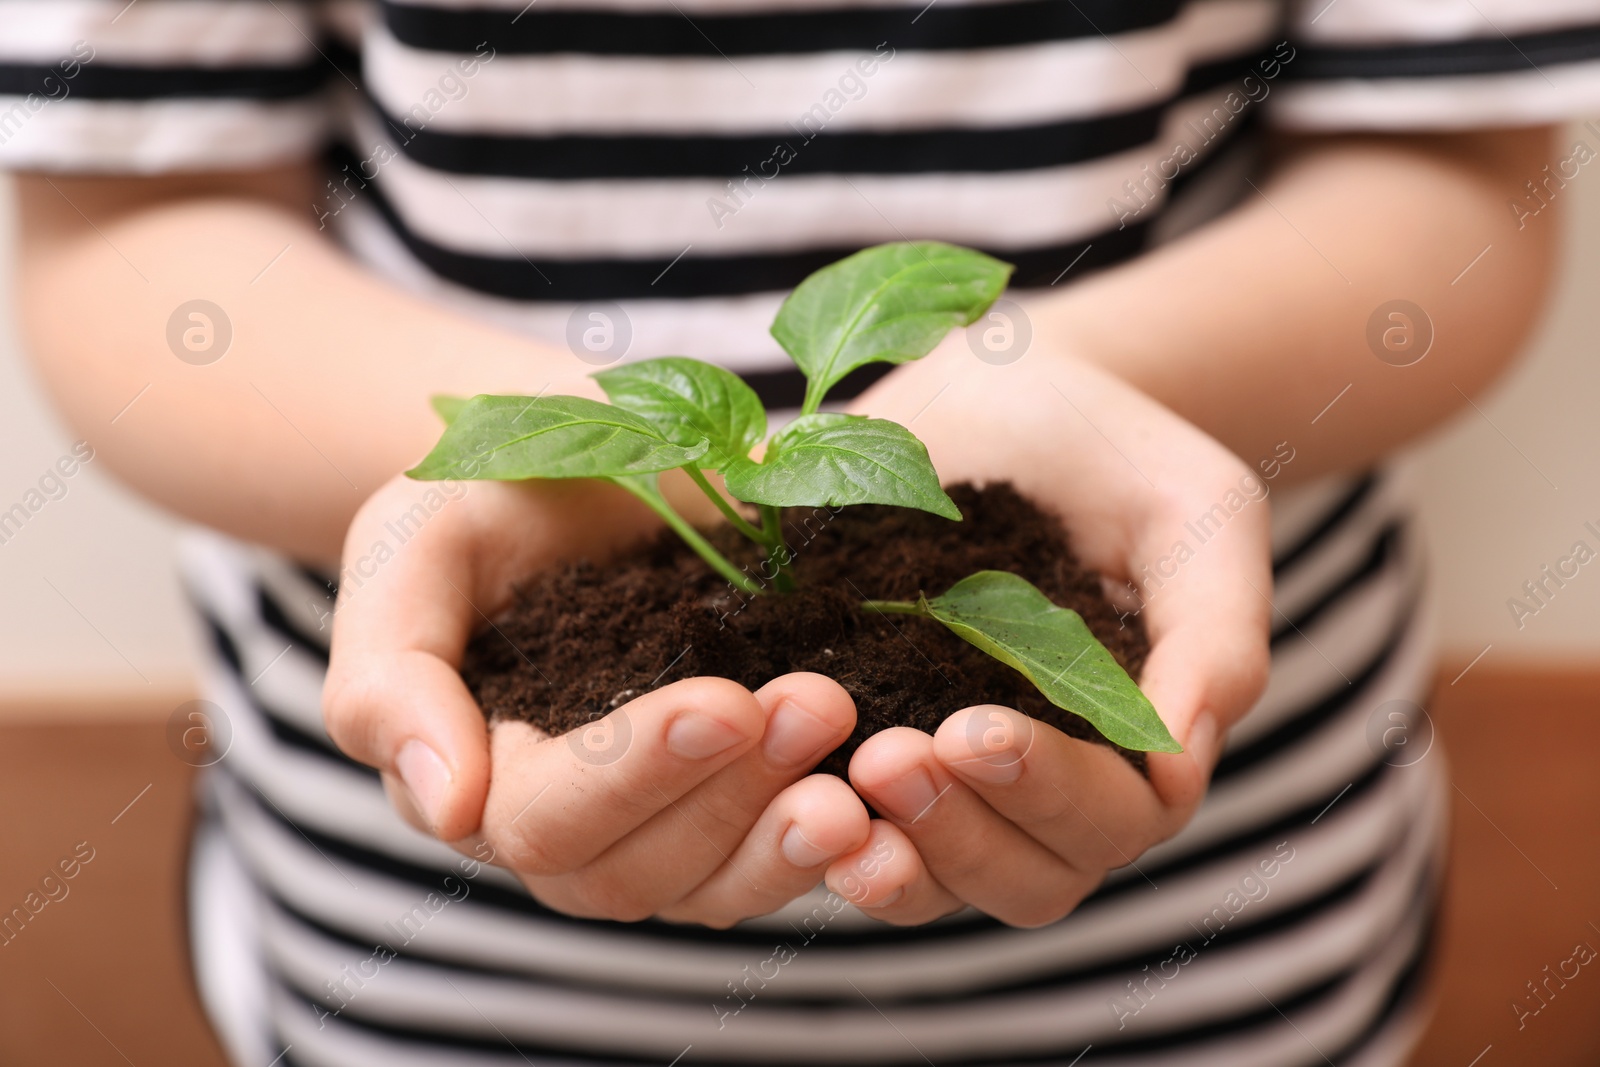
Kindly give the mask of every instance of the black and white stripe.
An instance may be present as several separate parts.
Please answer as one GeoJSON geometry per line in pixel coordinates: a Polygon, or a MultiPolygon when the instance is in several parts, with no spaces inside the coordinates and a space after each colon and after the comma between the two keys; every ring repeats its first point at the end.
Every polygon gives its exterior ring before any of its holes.
{"type": "Polygon", "coordinates": [[[471,52],[486,40],[498,51],[514,55],[554,55],[558,54],[719,57],[869,51],[881,41],[895,37],[896,47],[926,51],[963,51],[1120,35],[1171,25],[1183,6],[1180,0],[1089,0],[1068,6],[1048,0],[1001,0],[920,8],[916,5],[826,6],[808,9],[699,11],[689,19],[668,8],[655,10],[553,7],[519,10],[511,6],[472,8],[382,0],[383,27],[406,47],[448,52],[471,52]]]}
{"type": "MultiPolygon", "coordinates": [[[[1184,134],[1170,127],[1176,103],[1215,91],[1246,66],[1272,30],[1273,5],[1245,0],[1197,5],[1176,16],[1173,4],[1116,5],[1105,13],[1023,0],[953,5],[772,13],[645,14],[629,11],[475,9],[465,21],[457,8],[390,4],[362,53],[372,104],[355,108],[357,157],[368,160],[381,145],[399,154],[362,190],[400,242],[432,273],[468,289],[518,301],[663,300],[782,293],[819,266],[862,244],[928,232],[993,251],[1018,264],[1018,286],[1049,286],[1070,266],[1085,272],[1138,254],[1147,226],[1121,227],[1104,202],[1184,134]],[[478,54],[494,50],[468,94],[416,124],[402,121],[440,77],[439,53],[419,44],[471,39],[478,54]],[[857,92],[848,100],[833,87],[847,75],[857,92]],[[736,210],[724,219],[709,209],[714,200],[736,210]],[[550,101],[530,116],[522,100],[550,101]],[[781,145],[793,156],[780,166],[772,158],[781,145]]],[[[738,343],[767,355],[771,341],[745,333],[738,343]]]]}
{"type": "Polygon", "coordinates": [[[1600,103],[1600,12],[1587,0],[1551,0],[1541,3],[1520,3],[1515,0],[1477,0],[1469,4],[1385,3],[1381,0],[1342,0],[1334,5],[1311,1],[1298,6],[1293,25],[1304,46],[1286,74],[1289,80],[1277,103],[1280,121],[1305,129],[1446,129],[1534,123],[1593,112],[1600,103]]]}

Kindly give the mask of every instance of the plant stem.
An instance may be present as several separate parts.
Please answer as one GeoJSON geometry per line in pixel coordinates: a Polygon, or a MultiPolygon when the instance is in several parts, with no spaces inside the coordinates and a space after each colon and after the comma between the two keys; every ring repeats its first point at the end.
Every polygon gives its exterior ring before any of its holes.
{"type": "Polygon", "coordinates": [[[724,577],[742,591],[754,594],[764,592],[761,583],[738,569],[709,543],[697,530],[663,501],[663,507],[657,509],[658,513],[691,548],[724,577]]]}
{"type": "Polygon", "coordinates": [[[780,508],[772,505],[760,505],[764,531],[770,545],[769,562],[773,564],[774,582],[779,591],[785,593],[794,591],[795,585],[793,578],[788,569],[790,555],[782,533],[780,508]]]}
{"type": "Polygon", "coordinates": [[[770,534],[756,527],[738,513],[728,500],[713,487],[702,471],[692,464],[681,467],[712,501],[735,528],[742,534],[756,543],[768,548],[774,547],[774,542],[770,534]]]}
{"type": "Polygon", "coordinates": [[[891,613],[917,615],[927,615],[920,603],[904,601],[864,600],[861,606],[865,609],[882,613],[891,613]]]}
{"type": "Polygon", "coordinates": [[[691,524],[675,511],[655,486],[653,477],[648,481],[629,477],[609,479],[635,495],[661,517],[704,561],[736,587],[747,593],[757,594],[764,591],[761,583],[736,567],[704,538],[691,524]]]}
{"type": "Polygon", "coordinates": [[[764,535],[768,543],[782,544],[781,515],[779,508],[773,505],[759,505],[760,512],[763,524],[764,535]]]}

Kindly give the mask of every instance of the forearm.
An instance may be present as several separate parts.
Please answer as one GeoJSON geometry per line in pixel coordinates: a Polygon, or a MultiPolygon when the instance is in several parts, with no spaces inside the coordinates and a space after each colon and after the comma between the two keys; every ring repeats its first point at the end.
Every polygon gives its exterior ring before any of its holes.
{"type": "Polygon", "coordinates": [[[1223,218],[1125,267],[1089,279],[1042,308],[1040,330],[1130,381],[1221,440],[1248,463],[1271,455],[1277,442],[1289,441],[1298,455],[1283,480],[1297,481],[1370,462],[1445,418],[1508,363],[1536,313],[1550,273],[1556,229],[1548,210],[1520,230],[1506,203],[1551,160],[1549,131],[1537,129],[1450,137],[1324,139],[1295,145],[1238,208],[1223,218]],[[1368,320],[1379,306],[1399,297],[1421,306],[1432,320],[1436,340],[1424,360],[1402,369],[1379,360],[1367,342],[1368,320]]]}
{"type": "Polygon", "coordinates": [[[426,400],[431,393],[581,391],[585,366],[572,357],[427,304],[380,282],[340,253],[295,205],[311,202],[307,176],[299,170],[253,176],[193,195],[132,196],[104,182],[35,177],[19,179],[22,209],[20,305],[29,348],[65,416],[115,471],[143,495],[192,519],[310,559],[336,560],[344,530],[362,499],[426,451],[440,430],[426,400]],[[231,324],[232,340],[223,358],[202,366],[184,362],[168,344],[168,320],[178,306],[198,297],[218,304],[231,324]]]}

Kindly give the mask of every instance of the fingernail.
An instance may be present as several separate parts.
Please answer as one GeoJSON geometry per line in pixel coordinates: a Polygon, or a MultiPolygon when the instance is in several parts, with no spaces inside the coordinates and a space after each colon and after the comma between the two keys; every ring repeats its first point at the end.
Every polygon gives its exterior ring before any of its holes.
{"type": "Polygon", "coordinates": [[[669,751],[680,758],[688,760],[701,760],[709,758],[730,748],[746,739],[745,735],[719,720],[693,713],[678,716],[671,724],[666,734],[666,743],[669,751]]]}
{"type": "Polygon", "coordinates": [[[437,827],[444,802],[452,781],[452,776],[448,766],[435,750],[419,739],[414,738],[407,741],[398,752],[395,761],[395,768],[418,808],[431,827],[437,827]]]}
{"type": "Polygon", "coordinates": [[[988,784],[1007,784],[1015,781],[1021,776],[1023,763],[1019,754],[1012,750],[994,755],[972,758],[948,764],[952,768],[966,776],[988,784]]]}
{"type": "Polygon", "coordinates": [[[798,824],[792,824],[784,834],[780,843],[781,850],[787,860],[796,867],[806,869],[817,866],[832,857],[834,853],[820,847],[808,839],[801,830],[798,824]]]}
{"type": "Polygon", "coordinates": [[[763,748],[768,761],[783,766],[800,765],[821,754],[823,749],[833,740],[838,731],[834,726],[819,718],[792,701],[786,699],[779,704],[772,715],[763,739],[763,748]]]}
{"type": "Polygon", "coordinates": [[[869,909],[875,909],[882,908],[895,903],[903,897],[905,893],[905,887],[900,887],[883,899],[872,904],[860,904],[858,907],[869,909]]]}
{"type": "Polygon", "coordinates": [[[938,798],[938,791],[929,772],[920,766],[908,773],[873,790],[872,797],[876,801],[900,822],[913,822],[925,813],[938,798]]]}

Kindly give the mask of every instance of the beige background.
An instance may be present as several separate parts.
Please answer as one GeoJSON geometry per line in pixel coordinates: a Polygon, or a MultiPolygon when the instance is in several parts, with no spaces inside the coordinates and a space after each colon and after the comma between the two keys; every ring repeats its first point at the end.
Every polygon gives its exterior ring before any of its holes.
{"type": "MultiPolygon", "coordinates": [[[[1582,529],[1584,521],[1600,522],[1600,362],[1595,353],[1600,307],[1600,176],[1586,169],[1563,192],[1568,226],[1564,276],[1520,367],[1480,402],[1481,413],[1469,408],[1419,447],[1424,510],[1433,547],[1442,636],[1446,653],[1467,660],[1491,645],[1484,663],[1593,660],[1600,652],[1600,563],[1587,567],[1519,631],[1505,602],[1581,537],[1600,549],[1600,540],[1582,529]]],[[[180,602],[171,558],[176,524],[119,487],[97,463],[68,480],[68,495],[50,503],[0,550],[0,704],[34,703],[34,698],[127,694],[146,707],[187,686],[194,645],[180,602]]],[[[70,446],[72,437],[47,405],[19,353],[11,303],[10,188],[0,186],[0,344],[0,511],[12,506],[70,446]]],[[[1429,358],[1448,358],[1448,338],[1442,338],[1429,358]]],[[[1581,136],[1593,143],[1593,136],[1574,127],[1566,143],[1581,136]]]]}

